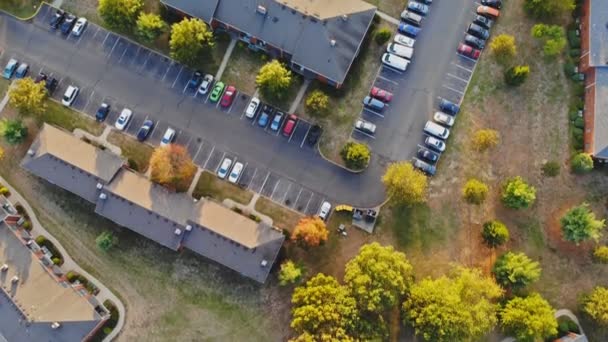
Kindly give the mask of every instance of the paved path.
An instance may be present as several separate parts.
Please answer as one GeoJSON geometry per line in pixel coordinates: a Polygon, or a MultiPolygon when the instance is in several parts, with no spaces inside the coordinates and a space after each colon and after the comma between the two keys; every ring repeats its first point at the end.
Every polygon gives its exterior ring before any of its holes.
{"type": "Polygon", "coordinates": [[[34,210],[24,198],[5,179],[0,176],[0,180],[11,192],[9,199],[15,206],[18,203],[23,206],[29,215],[32,222],[32,236],[43,235],[55,245],[64,258],[64,264],[60,267],[64,270],[73,270],[83,275],[94,283],[100,291],[96,296],[97,300],[102,303],[106,300],[112,301],[116,306],[119,312],[119,319],[117,324],[112,333],[105,338],[104,341],[111,341],[119,334],[124,324],[126,311],[123,304],[103,283],[83,269],[73,260],[58,240],[47,231],[38,220],[34,210]]]}
{"type": "Polygon", "coordinates": [[[216,80],[220,80],[226,67],[231,55],[233,50],[236,45],[237,41],[235,38],[232,38],[230,43],[224,55],[221,63],[215,77],[216,80]]]}
{"type": "Polygon", "coordinates": [[[379,11],[377,11],[376,14],[384,20],[390,23],[395,25],[399,25],[400,21],[400,20],[393,17],[383,12],[379,11]]]}
{"type": "Polygon", "coordinates": [[[250,204],[245,205],[241,204],[230,199],[224,199],[223,204],[229,208],[237,207],[242,210],[245,215],[251,213],[259,217],[265,223],[271,226],[273,225],[273,219],[255,210],[255,205],[257,201],[261,196],[257,193],[254,193],[254,195],[249,203],[250,204]]]}
{"type": "MultiPolygon", "coordinates": [[[[2,112],[7,104],[9,100],[8,91],[7,89],[7,92],[4,97],[0,102],[0,112],[2,112]]],[[[10,84],[9,88],[9,90],[12,85],[12,82],[11,85],[10,84]]]]}
{"type": "Polygon", "coordinates": [[[191,183],[187,192],[188,196],[192,196],[192,194],[204,169],[199,167],[191,183]]]}
{"type": "Polygon", "coordinates": [[[582,327],[577,317],[573,314],[571,310],[567,309],[560,309],[555,312],[555,318],[558,318],[562,316],[565,316],[569,318],[577,324],[579,328],[581,334],[584,335],[584,332],[582,327]]]}
{"type": "Polygon", "coordinates": [[[305,79],[304,82],[300,88],[298,92],[296,97],[292,103],[289,110],[289,113],[294,113],[297,109],[298,106],[302,100],[303,97],[311,82],[311,80],[309,79],[305,79]]]}

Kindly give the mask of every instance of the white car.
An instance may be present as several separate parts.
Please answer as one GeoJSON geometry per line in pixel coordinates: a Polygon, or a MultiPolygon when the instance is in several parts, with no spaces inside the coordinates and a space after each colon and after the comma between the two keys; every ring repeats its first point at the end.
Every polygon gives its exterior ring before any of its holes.
{"type": "Polygon", "coordinates": [[[225,158],[217,171],[217,174],[219,178],[224,179],[228,173],[232,164],[232,160],[229,158],[225,158]]]}
{"type": "Polygon", "coordinates": [[[425,145],[429,147],[433,150],[439,152],[444,152],[446,148],[446,146],[445,142],[434,137],[430,136],[427,136],[425,140],[425,145]]]}
{"type": "Polygon", "coordinates": [[[414,50],[413,48],[409,47],[396,43],[389,43],[386,50],[388,53],[411,60],[413,56],[414,50]]]}
{"type": "Polygon", "coordinates": [[[66,90],[62,99],[62,103],[63,105],[68,107],[72,105],[76,98],[79,92],[79,88],[74,86],[70,85],[66,90]]]}
{"type": "Polygon", "coordinates": [[[203,77],[203,80],[200,86],[199,85],[198,93],[202,95],[206,94],[212,86],[214,79],[213,75],[207,74],[203,77]]]}
{"type": "Polygon", "coordinates": [[[415,39],[400,34],[396,34],[393,40],[394,40],[394,42],[408,47],[413,48],[415,43],[415,39]]]}
{"type": "Polygon", "coordinates": [[[318,216],[323,220],[327,220],[331,210],[331,205],[329,202],[325,201],[324,201],[321,206],[319,210],[318,216]]]}
{"type": "Polygon", "coordinates": [[[360,119],[358,119],[355,124],[356,129],[365,133],[371,134],[375,134],[376,126],[376,125],[370,122],[360,119]]]}
{"type": "Polygon", "coordinates": [[[175,131],[173,128],[169,127],[168,127],[163,136],[160,142],[160,146],[166,146],[172,143],[175,137],[176,132],[175,131]]]}
{"type": "Polygon", "coordinates": [[[80,17],[76,22],[72,30],[72,34],[77,37],[80,36],[86,27],[88,22],[86,18],[80,17]]]}
{"type": "Polygon", "coordinates": [[[406,59],[389,53],[384,53],[382,57],[382,63],[387,66],[403,72],[405,72],[410,62],[406,59]]]}
{"type": "Polygon", "coordinates": [[[246,110],[245,115],[248,118],[252,118],[254,117],[256,113],[258,108],[259,108],[260,102],[259,98],[255,97],[253,97],[250,102],[246,110]]]}
{"type": "Polygon", "coordinates": [[[132,116],[132,112],[129,108],[124,108],[121,112],[120,116],[118,118],[115,123],[115,127],[119,130],[124,130],[128,124],[132,116]]]}
{"type": "Polygon", "coordinates": [[[450,127],[452,127],[455,121],[454,117],[439,111],[435,113],[433,117],[434,121],[443,125],[450,127]]]}
{"type": "Polygon", "coordinates": [[[241,175],[244,165],[240,162],[236,162],[233,167],[231,172],[228,178],[228,181],[231,183],[236,183],[239,179],[241,175]]]}

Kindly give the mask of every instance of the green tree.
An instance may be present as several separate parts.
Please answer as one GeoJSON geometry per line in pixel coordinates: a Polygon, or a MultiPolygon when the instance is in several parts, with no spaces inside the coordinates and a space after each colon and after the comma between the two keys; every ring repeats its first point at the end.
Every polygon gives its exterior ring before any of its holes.
{"type": "Polygon", "coordinates": [[[295,289],[292,296],[292,316],[291,327],[300,336],[295,340],[304,341],[356,341],[355,332],[358,323],[358,313],[356,301],[351,295],[347,287],[339,284],[335,278],[322,274],[318,274],[303,285],[295,289]]]}
{"type": "Polygon", "coordinates": [[[510,236],[509,231],[504,223],[497,220],[487,221],[489,222],[484,223],[482,233],[481,233],[484,241],[488,246],[494,248],[502,245],[508,241],[510,236]]]}
{"type": "Polygon", "coordinates": [[[139,15],[143,8],[143,0],[99,0],[98,11],[99,15],[106,24],[110,28],[124,32],[130,32],[133,28],[139,15]]]}
{"type": "Polygon", "coordinates": [[[571,165],[573,172],[580,174],[589,172],[589,171],[593,170],[594,164],[593,160],[590,154],[582,152],[573,156],[571,161],[571,165]]]}
{"type": "Polygon", "coordinates": [[[608,264],[608,246],[604,245],[595,248],[593,253],[593,257],[595,261],[600,263],[607,264],[608,264]]]}
{"type": "Polygon", "coordinates": [[[513,35],[505,34],[498,34],[490,43],[490,48],[493,54],[498,61],[503,64],[507,63],[515,57],[517,52],[515,38],[513,35]]]}
{"type": "Polygon", "coordinates": [[[4,137],[8,143],[13,145],[21,143],[27,136],[28,130],[21,120],[17,119],[5,119],[0,120],[0,135],[4,136],[4,137]]]}
{"type": "Polygon", "coordinates": [[[112,233],[108,231],[104,231],[99,235],[98,236],[95,241],[98,248],[104,252],[108,252],[116,243],[117,242],[115,237],[112,233]]]}
{"type": "Polygon", "coordinates": [[[366,144],[353,142],[347,142],[343,147],[340,153],[343,160],[348,168],[357,169],[361,169],[367,166],[369,162],[371,157],[371,153],[369,148],[366,144]]]}
{"type": "Polygon", "coordinates": [[[500,315],[503,328],[509,335],[513,336],[519,341],[533,341],[542,340],[557,334],[557,321],[554,316],[554,310],[546,300],[541,297],[538,293],[534,293],[526,297],[516,297],[510,300],[502,310],[500,315]]]}
{"type": "Polygon", "coordinates": [[[589,208],[587,202],[572,208],[560,219],[563,236],[565,240],[578,244],[583,241],[590,239],[597,241],[601,236],[602,231],[605,226],[605,220],[597,220],[595,215],[589,208]]]}
{"type": "Polygon", "coordinates": [[[462,190],[463,197],[467,203],[472,204],[478,205],[482,204],[485,200],[487,196],[489,190],[488,186],[484,183],[476,179],[469,179],[465,184],[462,190]]]}
{"type": "Polygon", "coordinates": [[[495,147],[499,143],[500,139],[499,133],[495,130],[491,129],[480,129],[475,132],[473,136],[472,141],[473,148],[479,151],[484,151],[495,147]]]}
{"type": "Polygon", "coordinates": [[[502,190],[501,199],[504,205],[513,209],[519,209],[526,208],[533,204],[536,198],[536,189],[532,186],[528,185],[520,176],[516,176],[507,180],[503,185],[502,190]]]}
{"type": "Polygon", "coordinates": [[[157,39],[167,28],[167,25],[158,14],[150,13],[141,13],[138,18],[136,24],[136,36],[142,41],[146,43],[150,43],[157,39]]]}
{"type": "Polygon", "coordinates": [[[384,44],[391,38],[392,34],[392,30],[391,30],[387,28],[381,28],[374,33],[374,38],[375,42],[379,45],[383,45],[384,44]]]}
{"type": "Polygon", "coordinates": [[[507,252],[499,257],[495,263],[493,268],[493,272],[499,284],[506,288],[510,288],[514,290],[520,290],[531,284],[539,279],[541,274],[540,264],[530,259],[523,253],[519,253],[507,252]]]}
{"type": "Polygon", "coordinates": [[[287,260],[281,264],[280,271],[278,276],[280,285],[283,286],[296,283],[300,281],[303,275],[303,269],[292,261],[291,260],[287,260]]]}
{"type": "Polygon", "coordinates": [[[186,18],[181,21],[172,25],[171,30],[171,35],[169,43],[170,47],[170,54],[172,58],[182,63],[189,65],[196,65],[199,61],[208,51],[214,44],[213,39],[213,35],[204,22],[196,18],[186,18]]]}
{"type": "Polygon", "coordinates": [[[286,91],[292,83],[292,74],[282,63],[275,59],[272,61],[265,64],[260,70],[256,78],[256,84],[262,93],[267,97],[278,99],[283,97],[286,91]]]}
{"type": "Polygon", "coordinates": [[[582,308],[584,312],[600,325],[604,326],[608,326],[608,288],[599,286],[594,288],[590,294],[583,296],[582,301],[582,308]]]}
{"type": "Polygon", "coordinates": [[[518,86],[524,83],[528,76],[529,76],[530,70],[529,66],[525,65],[521,65],[517,66],[513,66],[504,71],[504,79],[506,84],[510,86],[518,86]]]}
{"type": "Polygon", "coordinates": [[[573,10],[575,6],[574,0],[525,0],[524,5],[525,10],[531,15],[537,18],[547,18],[556,17],[566,12],[573,10]]]}
{"type": "Polygon", "coordinates": [[[567,44],[565,33],[563,27],[557,25],[553,25],[537,24],[533,26],[531,33],[533,37],[543,42],[544,44],[543,48],[543,52],[546,57],[554,57],[561,53],[567,44]]]}
{"type": "Polygon", "coordinates": [[[502,290],[491,278],[483,276],[480,270],[476,269],[459,268],[452,271],[450,277],[443,276],[434,280],[427,278],[418,283],[412,285],[409,297],[403,304],[405,321],[414,327],[416,335],[421,336],[424,340],[437,342],[448,341],[460,341],[477,339],[492,330],[497,322],[496,313],[498,309],[496,302],[502,295],[502,290]]]}
{"type": "Polygon", "coordinates": [[[313,114],[318,115],[322,115],[327,113],[329,102],[329,97],[322,91],[317,89],[317,90],[312,91],[305,101],[306,109],[313,114]]]}
{"type": "Polygon", "coordinates": [[[37,83],[36,84],[32,78],[26,77],[15,81],[13,85],[9,90],[8,97],[9,95],[9,105],[18,110],[21,115],[41,115],[46,109],[45,99],[47,94],[44,82],[37,83]]]}
{"type": "Polygon", "coordinates": [[[427,177],[420,171],[414,168],[410,162],[398,162],[390,165],[387,170],[382,179],[387,191],[389,198],[397,203],[409,205],[425,202],[428,183],[427,177]]]}
{"type": "Polygon", "coordinates": [[[413,268],[403,253],[394,250],[393,246],[382,246],[375,242],[361,247],[358,255],[346,263],[344,281],[357,301],[359,307],[366,311],[378,313],[392,308],[403,299],[413,281],[413,268]]]}

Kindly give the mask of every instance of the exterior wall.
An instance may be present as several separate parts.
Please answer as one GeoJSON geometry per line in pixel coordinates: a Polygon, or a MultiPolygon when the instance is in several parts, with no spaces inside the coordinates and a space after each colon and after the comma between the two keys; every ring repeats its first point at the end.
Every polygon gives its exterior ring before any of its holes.
{"type": "Polygon", "coordinates": [[[584,103],[584,110],[583,114],[584,120],[584,151],[587,153],[594,154],[594,128],[595,106],[595,68],[590,68],[586,73],[584,103]]]}
{"type": "Polygon", "coordinates": [[[590,16],[589,14],[590,6],[589,0],[585,0],[583,5],[582,12],[580,28],[581,30],[581,56],[579,65],[580,71],[585,73],[588,72],[590,60],[589,49],[590,51],[589,40],[590,16]]]}

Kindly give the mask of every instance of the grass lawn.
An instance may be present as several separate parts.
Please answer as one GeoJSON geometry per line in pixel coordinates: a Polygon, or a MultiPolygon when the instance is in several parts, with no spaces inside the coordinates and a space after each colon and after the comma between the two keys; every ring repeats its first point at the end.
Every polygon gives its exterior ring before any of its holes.
{"type": "Polygon", "coordinates": [[[0,9],[4,10],[18,17],[23,18],[27,18],[33,15],[36,11],[41,3],[41,0],[2,0],[0,3],[0,9]]]}
{"type": "Polygon", "coordinates": [[[241,188],[226,181],[220,179],[214,174],[207,171],[203,171],[193,192],[193,197],[199,199],[202,197],[210,197],[220,202],[228,198],[242,204],[248,204],[251,200],[253,196],[252,192],[241,188]]]}
{"type": "Polygon", "coordinates": [[[150,158],[154,150],[154,148],[149,145],[140,142],[120,132],[112,131],[107,138],[109,142],[121,148],[122,154],[123,157],[127,158],[129,165],[137,171],[143,173],[145,173],[148,168],[150,158]]]}
{"type": "Polygon", "coordinates": [[[381,11],[395,18],[399,19],[401,13],[404,9],[406,5],[406,1],[402,0],[363,0],[377,7],[379,11],[381,11]]]}
{"type": "Polygon", "coordinates": [[[281,229],[285,229],[292,232],[294,228],[303,215],[284,207],[279,205],[264,197],[260,197],[257,201],[255,205],[255,209],[259,212],[273,219],[273,225],[281,229]]]}
{"type": "Polygon", "coordinates": [[[256,52],[248,48],[244,42],[238,42],[231,55],[230,60],[225,69],[222,77],[222,81],[227,84],[236,86],[238,90],[252,95],[256,89],[255,79],[260,68],[269,60],[266,54],[262,52],[256,52]]]}
{"type": "Polygon", "coordinates": [[[4,98],[4,97],[7,92],[10,85],[10,82],[7,80],[3,78],[1,78],[0,81],[0,99],[4,98]]]}
{"type": "Polygon", "coordinates": [[[82,114],[72,110],[52,100],[47,100],[47,109],[40,119],[41,121],[61,127],[71,132],[77,128],[84,130],[98,137],[103,131],[103,126],[92,119],[82,114]]]}

